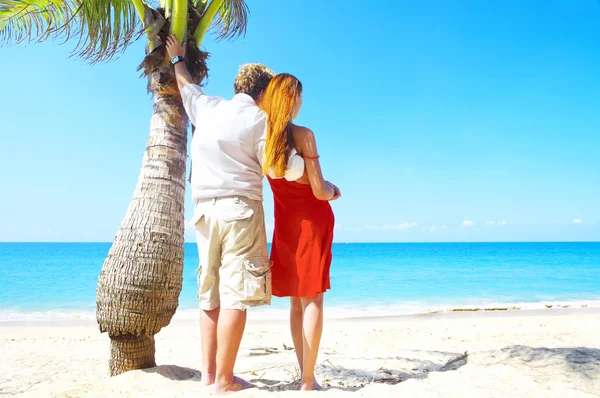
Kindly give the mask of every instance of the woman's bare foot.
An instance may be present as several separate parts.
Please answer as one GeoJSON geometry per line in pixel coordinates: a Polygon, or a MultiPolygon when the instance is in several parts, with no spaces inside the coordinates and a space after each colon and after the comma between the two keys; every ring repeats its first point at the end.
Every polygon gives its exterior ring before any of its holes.
{"type": "Polygon", "coordinates": [[[301,385],[300,390],[305,391],[319,391],[323,389],[317,382],[315,378],[313,378],[312,382],[305,382],[303,381],[301,385]]]}
{"type": "Polygon", "coordinates": [[[234,375],[233,381],[230,383],[223,383],[217,382],[215,385],[215,395],[223,395],[239,391],[250,388],[254,388],[256,386],[234,375]]]}

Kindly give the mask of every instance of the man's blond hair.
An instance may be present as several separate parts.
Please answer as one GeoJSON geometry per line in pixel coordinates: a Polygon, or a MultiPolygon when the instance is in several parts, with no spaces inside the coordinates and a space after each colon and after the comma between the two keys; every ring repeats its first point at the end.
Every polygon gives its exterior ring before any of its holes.
{"type": "Polygon", "coordinates": [[[275,75],[275,73],[262,64],[250,63],[241,66],[234,82],[234,94],[243,93],[249,95],[257,102],[266,89],[270,81],[275,75]]]}

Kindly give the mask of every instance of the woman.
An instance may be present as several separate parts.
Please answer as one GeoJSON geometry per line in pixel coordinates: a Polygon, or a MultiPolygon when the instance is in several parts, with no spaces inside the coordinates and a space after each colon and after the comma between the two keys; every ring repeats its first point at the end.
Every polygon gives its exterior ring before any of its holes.
{"type": "Polygon", "coordinates": [[[290,297],[291,302],[290,319],[291,333],[297,357],[302,373],[301,390],[317,390],[321,388],[314,378],[314,372],[323,326],[323,293],[330,288],[329,270],[332,258],[331,252],[333,239],[334,217],[329,201],[338,199],[341,195],[336,186],[324,180],[321,170],[314,133],[309,129],[291,123],[297,116],[302,105],[302,85],[298,79],[289,74],[279,74],[272,79],[259,105],[268,116],[268,123],[263,170],[267,175],[274,195],[275,211],[275,223],[271,254],[273,295],[280,297],[290,297]],[[288,159],[296,152],[305,160],[304,174],[296,181],[289,181],[285,171],[288,159]]]}

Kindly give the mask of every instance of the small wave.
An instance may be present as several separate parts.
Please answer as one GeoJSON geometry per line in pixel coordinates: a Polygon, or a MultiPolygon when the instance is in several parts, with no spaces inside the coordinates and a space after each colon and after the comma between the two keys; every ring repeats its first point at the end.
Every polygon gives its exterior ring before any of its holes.
{"type": "MultiPolygon", "coordinates": [[[[346,306],[334,305],[325,307],[325,319],[341,319],[375,317],[383,317],[460,312],[483,312],[554,309],[561,309],[600,308],[600,300],[578,300],[574,301],[507,302],[482,302],[474,304],[437,304],[418,302],[405,302],[389,304],[358,306],[346,306]]],[[[95,321],[96,314],[94,310],[62,310],[35,311],[0,310],[0,322],[30,322],[95,321]]],[[[287,308],[260,307],[249,311],[249,320],[287,320],[290,312],[287,308]]],[[[198,319],[199,309],[194,309],[188,308],[178,310],[172,321],[194,321],[198,319]]]]}
{"type": "Polygon", "coordinates": [[[576,301],[550,301],[528,302],[491,302],[472,305],[447,306],[441,306],[428,311],[428,313],[457,312],[475,312],[479,311],[483,312],[525,310],[561,309],[590,308],[600,308],[600,300],[591,300],[587,301],[583,300],[578,300],[576,301]]]}
{"type": "Polygon", "coordinates": [[[95,320],[95,311],[73,310],[60,310],[38,311],[6,311],[2,310],[0,313],[0,322],[30,321],[34,322],[39,321],[80,321],[78,320],[88,321],[95,320]]]}

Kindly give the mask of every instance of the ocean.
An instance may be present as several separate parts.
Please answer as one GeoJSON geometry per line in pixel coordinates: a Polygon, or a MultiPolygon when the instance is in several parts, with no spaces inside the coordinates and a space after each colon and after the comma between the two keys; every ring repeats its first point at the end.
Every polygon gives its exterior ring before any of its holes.
{"type": "MultiPolygon", "coordinates": [[[[334,243],[331,275],[332,289],[326,293],[326,313],[339,317],[414,314],[465,308],[543,308],[547,306],[600,307],[600,242],[566,243],[334,243]]],[[[93,318],[95,309],[95,289],[100,270],[111,243],[0,243],[0,321],[64,318],[93,318]]],[[[197,317],[196,283],[197,251],[195,243],[185,243],[184,282],[177,316],[197,317]]],[[[289,300],[274,298],[272,307],[256,310],[265,316],[285,317],[289,300]]]]}

